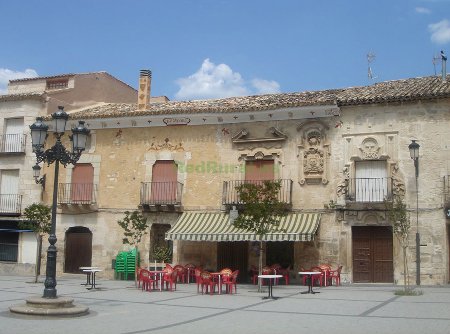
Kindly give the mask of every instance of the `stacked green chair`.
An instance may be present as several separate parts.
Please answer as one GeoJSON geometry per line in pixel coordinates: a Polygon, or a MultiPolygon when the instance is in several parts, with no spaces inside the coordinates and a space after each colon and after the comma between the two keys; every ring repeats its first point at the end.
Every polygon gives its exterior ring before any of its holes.
{"type": "Polygon", "coordinates": [[[116,257],[115,270],[115,279],[121,279],[125,280],[134,279],[136,266],[137,263],[138,267],[140,262],[139,253],[134,249],[128,252],[119,252],[116,257]]]}
{"type": "Polygon", "coordinates": [[[139,265],[139,253],[135,251],[137,250],[135,249],[134,249],[126,253],[126,261],[125,278],[126,280],[130,279],[134,279],[135,273],[136,265],[139,265]],[[131,277],[128,276],[132,275],[131,276],[131,277]]]}
{"type": "Polygon", "coordinates": [[[126,253],[128,252],[118,252],[120,253],[116,256],[115,267],[115,279],[124,279],[126,270],[126,253]]]}

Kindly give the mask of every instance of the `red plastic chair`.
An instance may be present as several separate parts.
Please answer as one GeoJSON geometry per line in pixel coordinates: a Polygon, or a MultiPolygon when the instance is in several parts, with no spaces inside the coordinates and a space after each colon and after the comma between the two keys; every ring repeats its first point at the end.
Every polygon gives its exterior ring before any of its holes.
{"type": "Polygon", "coordinates": [[[197,285],[197,291],[198,293],[201,286],[202,282],[201,274],[202,272],[202,268],[198,267],[194,269],[195,280],[197,285]]]}
{"type": "MultiPolygon", "coordinates": [[[[225,268],[221,270],[220,270],[222,285],[225,285],[227,288],[226,281],[227,283],[230,279],[231,281],[231,276],[233,272],[230,268],[225,268]]],[[[220,286],[219,288],[221,288],[220,286]]]]}
{"type": "Polygon", "coordinates": [[[224,281],[224,283],[226,287],[226,292],[232,294],[233,292],[233,285],[234,287],[235,293],[237,293],[237,279],[239,272],[239,270],[235,270],[227,281],[224,281]]]}
{"type": "MultiPolygon", "coordinates": [[[[323,282],[323,274],[320,268],[316,266],[309,269],[306,269],[302,267],[301,266],[300,271],[307,272],[320,272],[320,274],[312,275],[311,276],[312,282],[312,286],[317,285],[322,286],[323,282]]],[[[307,283],[307,279],[310,277],[307,275],[303,275],[302,282],[303,280],[303,285],[308,285],[307,283]]]]}
{"type": "Polygon", "coordinates": [[[252,265],[250,270],[251,272],[252,282],[255,286],[257,284],[258,276],[258,268],[256,268],[256,267],[252,265]]]}
{"type": "Polygon", "coordinates": [[[323,283],[325,286],[330,285],[331,285],[331,281],[330,276],[331,266],[328,264],[322,264],[318,266],[321,270],[323,274],[323,283]]]}
{"type": "MultiPolygon", "coordinates": [[[[289,268],[281,268],[277,271],[277,275],[278,274],[282,275],[285,282],[285,285],[289,285],[289,281],[290,273],[289,268]]],[[[277,280],[278,282],[278,279],[277,280]]]]}
{"type": "Polygon", "coordinates": [[[144,269],[140,267],[137,267],[136,270],[136,275],[138,284],[138,288],[141,288],[142,279],[141,275],[141,271],[144,269]]]}
{"type": "Polygon", "coordinates": [[[166,285],[166,290],[168,290],[172,291],[176,290],[177,277],[177,273],[171,266],[167,264],[163,274],[162,280],[161,284],[166,285]]]}
{"type": "Polygon", "coordinates": [[[331,283],[333,283],[333,279],[334,281],[336,286],[339,286],[340,284],[340,277],[341,271],[343,266],[341,265],[340,264],[336,270],[330,270],[329,275],[331,283]]]}
{"type": "Polygon", "coordinates": [[[152,287],[154,290],[155,286],[155,281],[152,277],[150,272],[148,270],[142,269],[140,271],[140,280],[142,283],[142,290],[151,291],[152,287]]]}
{"type": "Polygon", "coordinates": [[[202,282],[201,284],[202,294],[204,293],[204,289],[205,289],[205,293],[208,293],[208,289],[211,296],[215,291],[215,286],[219,285],[218,284],[218,282],[214,281],[210,273],[206,271],[203,271],[201,274],[201,278],[202,282]]]}
{"type": "Polygon", "coordinates": [[[181,265],[177,265],[173,268],[175,272],[176,270],[177,276],[177,282],[186,283],[187,280],[186,279],[187,270],[181,265]]]}
{"type": "Polygon", "coordinates": [[[186,269],[186,277],[188,278],[188,282],[194,282],[195,280],[195,265],[191,264],[187,264],[183,267],[186,269]]]}

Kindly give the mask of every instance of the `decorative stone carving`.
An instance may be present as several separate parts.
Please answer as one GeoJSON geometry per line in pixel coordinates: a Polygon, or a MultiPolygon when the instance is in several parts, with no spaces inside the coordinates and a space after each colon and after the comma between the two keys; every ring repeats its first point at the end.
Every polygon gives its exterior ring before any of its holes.
{"type": "Polygon", "coordinates": [[[349,181],[350,177],[349,169],[348,167],[344,167],[342,175],[342,179],[337,186],[338,205],[339,204],[345,204],[345,198],[348,192],[349,181]]]}
{"type": "Polygon", "coordinates": [[[364,139],[360,148],[359,148],[361,152],[362,156],[363,159],[368,160],[378,160],[380,157],[380,147],[376,139],[372,138],[373,137],[369,137],[365,139],[364,139]]]}
{"type": "Polygon", "coordinates": [[[392,193],[394,196],[398,196],[403,197],[405,194],[405,184],[403,180],[403,178],[399,171],[399,167],[397,163],[393,163],[391,168],[392,184],[392,193]]]}
{"type": "Polygon", "coordinates": [[[300,124],[297,128],[297,130],[302,132],[301,138],[302,140],[298,146],[301,151],[302,164],[300,170],[299,181],[302,185],[306,183],[312,184],[317,183],[327,184],[329,150],[329,145],[326,141],[325,132],[328,128],[324,123],[318,120],[310,120],[300,124]]]}
{"type": "Polygon", "coordinates": [[[270,127],[270,128],[266,130],[271,136],[251,137],[247,129],[241,129],[239,132],[232,136],[232,143],[237,146],[239,150],[252,150],[256,148],[264,148],[268,149],[275,148],[281,148],[283,143],[287,140],[288,136],[278,129],[274,127],[270,127]]]}
{"type": "Polygon", "coordinates": [[[158,151],[165,150],[174,151],[181,152],[179,151],[184,151],[184,148],[182,143],[176,144],[175,145],[170,143],[170,140],[167,138],[165,138],[164,143],[159,144],[151,143],[150,148],[149,146],[148,151],[158,151]]]}

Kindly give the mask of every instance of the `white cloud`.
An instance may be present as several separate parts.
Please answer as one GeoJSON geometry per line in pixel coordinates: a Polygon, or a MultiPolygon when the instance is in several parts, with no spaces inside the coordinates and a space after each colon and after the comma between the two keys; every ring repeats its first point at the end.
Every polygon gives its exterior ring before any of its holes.
{"type": "MultiPolygon", "coordinates": [[[[228,65],[224,64],[215,65],[209,59],[205,59],[202,64],[199,70],[190,76],[176,80],[176,83],[181,87],[175,95],[175,98],[179,100],[221,98],[248,95],[252,94],[252,90],[238,72],[234,72],[228,65]]],[[[273,81],[269,81],[261,79],[256,79],[252,81],[253,88],[256,88],[256,93],[263,93],[279,91],[279,84],[273,81]]]]}
{"type": "Polygon", "coordinates": [[[415,9],[416,13],[423,14],[430,14],[431,12],[431,10],[427,8],[423,7],[416,7],[415,9]]]}
{"type": "Polygon", "coordinates": [[[7,87],[9,80],[11,80],[25,78],[37,77],[38,76],[37,72],[33,69],[27,69],[23,72],[10,70],[4,68],[0,68],[0,94],[6,94],[7,92],[7,87]]]}
{"type": "Polygon", "coordinates": [[[262,94],[279,93],[280,91],[280,85],[275,81],[270,81],[262,79],[253,79],[252,82],[253,87],[256,89],[258,94],[262,94]]]}
{"type": "Polygon", "coordinates": [[[428,25],[428,29],[431,33],[431,38],[432,42],[439,44],[445,44],[449,42],[450,42],[450,23],[448,20],[444,19],[439,22],[431,24],[428,25]]]}

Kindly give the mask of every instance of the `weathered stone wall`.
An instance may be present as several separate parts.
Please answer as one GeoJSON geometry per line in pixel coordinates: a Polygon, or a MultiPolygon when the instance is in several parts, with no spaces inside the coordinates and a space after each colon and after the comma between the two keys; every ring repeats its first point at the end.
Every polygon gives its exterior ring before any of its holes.
{"type": "MultiPolygon", "coordinates": [[[[415,245],[414,241],[416,200],[414,167],[409,155],[408,146],[412,139],[417,139],[421,146],[419,186],[419,227],[422,238],[422,284],[445,284],[448,279],[448,244],[445,219],[442,207],[442,177],[448,174],[450,138],[448,129],[450,122],[450,100],[437,102],[404,103],[341,107],[341,116],[321,120],[317,123],[301,121],[277,121],[234,124],[148,128],[97,129],[95,147],[83,156],[84,161],[94,161],[99,186],[98,211],[78,216],[62,215],[58,227],[59,260],[63,259],[63,233],[68,227],[76,225],[88,227],[93,233],[93,264],[110,269],[111,260],[123,246],[121,242],[122,231],[115,221],[123,217],[123,211],[138,209],[141,182],[152,181],[152,166],[156,160],[175,160],[178,166],[178,180],[184,185],[182,203],[184,211],[220,211],[221,207],[223,181],[244,179],[242,168],[246,157],[261,153],[275,159],[276,177],[293,180],[293,210],[322,213],[319,231],[315,241],[295,243],[295,273],[300,266],[307,268],[320,263],[329,263],[334,267],[343,264],[343,282],[352,282],[352,226],[375,225],[388,225],[382,213],[373,214],[369,205],[356,215],[349,215],[329,204],[338,202],[337,191],[342,180],[345,167],[353,178],[355,161],[376,159],[388,161],[389,173],[397,173],[404,184],[407,205],[411,211],[412,229],[409,254],[411,283],[415,276],[415,245]],[[252,137],[266,137],[270,127],[275,127],[287,136],[286,141],[275,144],[264,143],[236,145],[232,143],[231,137],[246,127],[252,137]],[[322,173],[310,173],[303,164],[308,150],[316,144],[311,139],[320,138],[320,148],[324,154],[325,167],[322,173]],[[317,130],[321,135],[317,137],[310,134],[317,130]]],[[[200,263],[214,268],[216,264],[216,243],[176,241],[174,245],[174,263],[200,263]]],[[[401,250],[398,243],[394,238],[394,281],[402,283],[401,250]]],[[[178,213],[147,214],[150,223],[175,224],[178,213]]],[[[144,261],[152,246],[148,234],[141,243],[141,257],[144,261]]],[[[71,179],[65,170],[60,177],[71,179]]]]}

